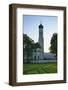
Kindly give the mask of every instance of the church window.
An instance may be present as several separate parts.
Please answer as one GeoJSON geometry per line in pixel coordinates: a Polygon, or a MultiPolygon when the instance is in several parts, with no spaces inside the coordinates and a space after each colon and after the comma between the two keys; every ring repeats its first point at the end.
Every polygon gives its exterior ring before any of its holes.
{"type": "Polygon", "coordinates": [[[34,56],[34,59],[36,59],[36,56],[34,56]]]}
{"type": "Polygon", "coordinates": [[[39,55],[38,58],[39,60],[39,55]]]}

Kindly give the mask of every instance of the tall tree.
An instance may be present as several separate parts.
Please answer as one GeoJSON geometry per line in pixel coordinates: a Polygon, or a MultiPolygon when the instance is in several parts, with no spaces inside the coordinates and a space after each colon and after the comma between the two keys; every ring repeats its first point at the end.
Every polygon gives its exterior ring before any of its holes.
{"type": "MultiPolygon", "coordinates": [[[[32,50],[34,42],[32,39],[25,34],[23,34],[23,46],[24,44],[23,50],[24,54],[23,52],[24,56],[23,54],[24,58],[26,56],[27,60],[27,62],[30,62],[30,59],[32,59],[32,50]]],[[[25,60],[26,59],[24,59],[24,60],[25,60]]]]}
{"type": "Polygon", "coordinates": [[[50,48],[50,52],[56,54],[56,58],[57,56],[57,33],[54,33],[51,39],[50,45],[51,44],[50,48]]]}
{"type": "Polygon", "coordinates": [[[26,56],[28,64],[30,61],[31,60],[33,59],[33,50],[36,50],[37,48],[41,48],[38,42],[36,43],[28,36],[25,34],[23,34],[23,46],[24,44],[23,49],[23,51],[24,61],[26,56]]]}

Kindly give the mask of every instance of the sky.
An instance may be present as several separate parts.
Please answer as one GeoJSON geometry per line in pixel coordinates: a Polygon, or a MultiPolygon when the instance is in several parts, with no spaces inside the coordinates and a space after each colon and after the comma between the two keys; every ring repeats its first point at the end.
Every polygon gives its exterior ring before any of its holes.
{"type": "Polygon", "coordinates": [[[51,38],[53,34],[53,33],[57,33],[57,24],[58,20],[57,22],[58,18],[57,16],[37,16],[33,15],[35,16],[31,15],[24,15],[23,18],[24,27],[23,28],[23,33],[28,35],[30,38],[34,40],[34,42],[38,42],[39,34],[39,28],[40,22],[42,24],[44,28],[43,29],[44,45],[44,52],[49,52],[50,42],[51,38]]]}

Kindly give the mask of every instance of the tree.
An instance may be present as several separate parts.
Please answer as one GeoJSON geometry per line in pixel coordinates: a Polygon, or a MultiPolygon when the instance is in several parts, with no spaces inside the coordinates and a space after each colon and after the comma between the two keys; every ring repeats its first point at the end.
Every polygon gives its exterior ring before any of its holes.
{"type": "Polygon", "coordinates": [[[55,54],[57,58],[57,33],[54,33],[51,39],[50,45],[51,44],[50,48],[50,52],[55,54]]]}
{"type": "Polygon", "coordinates": [[[37,42],[33,44],[33,49],[41,48],[40,44],[37,42]]]}
{"type": "MultiPolygon", "coordinates": [[[[30,61],[32,58],[32,50],[34,42],[30,37],[25,34],[23,34],[23,46],[24,44],[23,49],[23,56],[27,58],[27,62],[31,62],[30,61]]],[[[25,58],[24,59],[25,61],[25,58]]]]}
{"type": "Polygon", "coordinates": [[[25,56],[26,58],[28,63],[31,62],[29,61],[33,59],[32,55],[33,57],[33,50],[35,49],[36,51],[37,48],[41,48],[38,42],[36,43],[28,36],[26,35],[28,34],[23,34],[23,46],[24,44],[23,48],[23,52],[24,62],[25,60],[25,56]]]}

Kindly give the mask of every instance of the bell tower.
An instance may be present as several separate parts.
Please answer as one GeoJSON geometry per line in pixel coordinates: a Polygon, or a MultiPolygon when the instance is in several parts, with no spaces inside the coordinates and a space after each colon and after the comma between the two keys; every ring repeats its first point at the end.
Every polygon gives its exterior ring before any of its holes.
{"type": "Polygon", "coordinates": [[[39,40],[38,41],[41,47],[41,51],[43,54],[44,50],[44,44],[43,31],[43,25],[41,23],[39,26],[39,40]]]}

